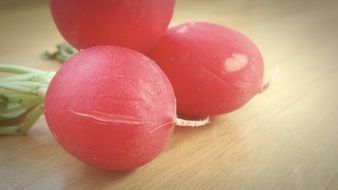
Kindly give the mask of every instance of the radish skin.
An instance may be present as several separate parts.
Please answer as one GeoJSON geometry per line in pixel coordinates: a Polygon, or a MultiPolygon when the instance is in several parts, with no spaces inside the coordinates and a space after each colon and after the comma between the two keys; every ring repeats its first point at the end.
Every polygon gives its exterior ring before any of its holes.
{"type": "Polygon", "coordinates": [[[178,114],[194,118],[203,118],[210,116],[231,112],[243,106],[253,97],[262,90],[262,85],[264,69],[263,59],[259,50],[251,40],[242,34],[232,29],[214,24],[202,22],[190,22],[169,29],[166,34],[150,51],[147,55],[157,63],[165,73],[170,80],[173,86],[177,100],[177,110],[178,114]]]}
{"type": "Polygon", "coordinates": [[[97,1],[87,0],[50,0],[49,2],[52,15],[56,25],[63,37],[73,46],[78,49],[83,49],[98,45],[115,45],[133,49],[141,52],[145,52],[151,48],[164,34],[172,17],[175,4],[175,0],[101,0],[97,1]]]}
{"type": "Polygon", "coordinates": [[[111,46],[97,46],[80,52],[68,60],[62,68],[57,72],[48,89],[45,102],[45,114],[48,125],[55,138],[64,149],[80,160],[96,167],[111,170],[131,170],[143,165],[154,159],[166,145],[173,131],[176,114],[176,103],[174,94],[171,84],[165,75],[155,63],[144,55],[129,49],[111,46]]]}

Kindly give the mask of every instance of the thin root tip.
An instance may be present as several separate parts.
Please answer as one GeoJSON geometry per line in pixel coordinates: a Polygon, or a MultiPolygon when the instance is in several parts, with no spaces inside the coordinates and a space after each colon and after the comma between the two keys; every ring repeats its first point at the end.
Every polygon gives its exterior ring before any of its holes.
{"type": "Polygon", "coordinates": [[[207,118],[200,120],[186,120],[179,118],[175,118],[175,123],[177,126],[184,127],[199,127],[204,126],[211,122],[210,117],[207,117],[207,118]]]}

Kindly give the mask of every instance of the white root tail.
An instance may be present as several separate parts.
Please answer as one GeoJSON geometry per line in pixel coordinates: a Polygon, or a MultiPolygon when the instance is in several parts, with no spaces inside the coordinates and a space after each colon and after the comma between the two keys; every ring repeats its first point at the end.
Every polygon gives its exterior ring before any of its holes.
{"type": "Polygon", "coordinates": [[[268,80],[268,81],[264,83],[261,89],[260,93],[262,93],[266,91],[274,80],[276,79],[278,75],[280,70],[279,65],[276,65],[276,66],[272,74],[268,80]]]}
{"type": "Polygon", "coordinates": [[[210,117],[204,118],[206,119],[198,120],[186,120],[179,118],[177,118],[176,116],[175,121],[176,126],[183,127],[199,127],[207,125],[209,122],[210,124],[210,117]]]}

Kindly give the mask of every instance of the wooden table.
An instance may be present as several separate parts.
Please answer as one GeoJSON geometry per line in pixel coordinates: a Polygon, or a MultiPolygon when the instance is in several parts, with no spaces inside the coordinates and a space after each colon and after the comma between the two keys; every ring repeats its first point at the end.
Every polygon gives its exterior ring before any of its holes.
{"type": "MultiPolygon", "coordinates": [[[[216,117],[212,125],[196,129],[176,128],[169,145],[157,159],[143,167],[131,172],[119,173],[97,170],[78,161],[65,152],[53,139],[42,117],[26,136],[0,136],[0,190],[15,189],[144,189],[264,189],[304,189],[309,190],[328,189],[338,189],[338,17],[338,0],[329,1],[307,0],[300,1],[238,0],[177,0],[177,7],[172,24],[190,20],[205,20],[236,28],[252,38],[261,49],[266,63],[268,79],[278,67],[280,72],[268,91],[257,96],[243,108],[233,113],[216,117]]],[[[1,0],[0,5],[0,64],[20,64],[46,70],[55,70],[60,67],[59,63],[41,60],[40,54],[47,49],[52,50],[55,45],[63,41],[53,24],[46,0],[1,0]]]]}

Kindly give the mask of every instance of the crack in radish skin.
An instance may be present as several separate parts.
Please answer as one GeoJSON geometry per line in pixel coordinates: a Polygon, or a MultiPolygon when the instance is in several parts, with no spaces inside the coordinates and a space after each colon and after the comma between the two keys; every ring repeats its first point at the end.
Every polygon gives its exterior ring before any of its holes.
{"type": "Polygon", "coordinates": [[[105,123],[115,123],[132,124],[136,124],[134,125],[141,124],[147,124],[147,123],[137,118],[131,116],[125,115],[116,114],[112,114],[96,111],[95,110],[93,111],[89,114],[78,112],[71,109],[68,110],[79,116],[86,117],[94,120],[97,121],[105,123]]]}
{"type": "Polygon", "coordinates": [[[234,53],[233,53],[231,57],[226,59],[224,65],[226,70],[230,72],[234,72],[240,70],[245,67],[245,66],[248,62],[248,56],[244,54],[234,53]]]}
{"type": "MultiPolygon", "coordinates": [[[[150,122],[145,122],[134,117],[125,115],[116,114],[112,114],[96,111],[94,111],[90,114],[88,114],[77,112],[73,110],[69,109],[71,112],[75,114],[80,116],[89,118],[104,124],[115,123],[133,124],[137,125],[139,124],[148,125],[149,123],[150,122]]],[[[167,125],[175,123],[172,121],[160,125],[153,129],[149,132],[150,134],[154,132],[167,125]]],[[[150,125],[153,126],[155,125],[150,125]]]]}
{"type": "Polygon", "coordinates": [[[163,127],[170,124],[173,124],[175,122],[171,121],[173,122],[168,122],[160,125],[154,129],[153,129],[149,132],[150,134],[153,133],[163,127]]]}
{"type": "Polygon", "coordinates": [[[206,67],[198,62],[195,63],[208,73],[211,75],[209,76],[211,76],[221,83],[226,89],[228,85],[229,87],[229,84],[217,75],[212,71],[210,70],[206,67]]]}

